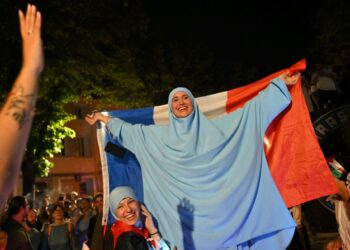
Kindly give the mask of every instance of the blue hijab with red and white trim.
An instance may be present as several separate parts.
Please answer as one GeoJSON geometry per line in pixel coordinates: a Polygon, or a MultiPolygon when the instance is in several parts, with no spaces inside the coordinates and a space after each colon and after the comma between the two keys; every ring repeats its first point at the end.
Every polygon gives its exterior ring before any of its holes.
{"type": "Polygon", "coordinates": [[[119,185],[131,185],[136,192],[139,200],[143,201],[158,221],[159,228],[164,238],[177,245],[179,249],[285,249],[291,240],[295,225],[271,177],[264,152],[263,138],[266,128],[275,117],[289,105],[291,97],[282,79],[274,79],[271,84],[243,107],[227,115],[211,120],[202,113],[191,93],[183,88],[191,97],[194,107],[193,113],[186,118],[179,118],[169,115],[169,125],[152,125],[150,120],[144,124],[139,124],[137,119],[142,118],[139,114],[128,120],[123,117],[123,112],[108,113],[113,117],[106,127],[102,126],[100,141],[102,148],[109,140],[129,150],[122,159],[108,154],[102,154],[102,162],[109,164],[108,171],[115,173],[113,180],[104,175],[104,185],[111,189],[119,185]],[[117,165],[126,161],[132,161],[126,168],[117,165]],[[142,168],[134,161],[134,155],[142,168]]]}

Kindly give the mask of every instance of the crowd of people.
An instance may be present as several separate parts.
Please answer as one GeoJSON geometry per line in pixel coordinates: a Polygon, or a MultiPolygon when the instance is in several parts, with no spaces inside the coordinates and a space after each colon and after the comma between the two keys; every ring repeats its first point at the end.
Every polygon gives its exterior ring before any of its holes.
{"type": "Polygon", "coordinates": [[[96,223],[96,219],[102,211],[103,205],[103,195],[99,192],[93,197],[90,196],[78,197],[75,191],[68,195],[62,194],[57,201],[51,203],[48,195],[45,197],[40,208],[32,208],[26,198],[22,196],[15,196],[8,202],[6,210],[2,215],[1,223],[2,233],[5,239],[2,243],[2,250],[6,244],[8,249],[82,249],[84,243],[90,246],[96,223]]]}
{"type": "Polygon", "coordinates": [[[130,187],[126,186],[114,188],[110,195],[110,210],[117,222],[113,225],[102,226],[103,194],[98,192],[93,196],[78,196],[76,191],[68,194],[62,193],[57,200],[51,203],[50,196],[46,195],[40,208],[33,208],[24,196],[16,196],[10,199],[6,207],[5,212],[1,215],[0,228],[0,249],[47,250],[74,250],[78,249],[115,250],[137,249],[144,250],[151,249],[160,250],[177,249],[162,238],[153,221],[152,215],[145,206],[138,202],[134,192],[130,187]]]}

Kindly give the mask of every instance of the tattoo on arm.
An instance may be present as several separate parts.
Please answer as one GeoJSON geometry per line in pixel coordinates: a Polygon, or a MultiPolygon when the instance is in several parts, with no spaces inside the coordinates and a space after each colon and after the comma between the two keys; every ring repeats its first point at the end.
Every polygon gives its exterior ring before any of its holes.
{"type": "Polygon", "coordinates": [[[16,92],[11,94],[9,102],[9,105],[5,114],[6,115],[12,116],[14,120],[18,123],[20,129],[22,128],[24,124],[28,121],[31,115],[35,101],[35,96],[31,94],[32,95],[24,95],[23,92],[23,88],[19,86],[19,90],[16,92]]]}

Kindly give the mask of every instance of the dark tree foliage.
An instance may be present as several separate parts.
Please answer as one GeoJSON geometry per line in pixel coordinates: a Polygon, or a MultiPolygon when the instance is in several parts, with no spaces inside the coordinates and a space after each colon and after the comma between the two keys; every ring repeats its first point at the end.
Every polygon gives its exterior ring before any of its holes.
{"type": "MultiPolygon", "coordinates": [[[[148,20],[139,1],[133,1],[132,4],[124,1],[106,1],[102,3],[94,1],[38,1],[34,2],[43,14],[43,26],[42,33],[45,49],[45,68],[40,81],[40,91],[32,130],[25,157],[27,161],[33,164],[37,174],[42,176],[47,174],[52,164],[48,159],[58,153],[63,149],[62,140],[66,137],[74,137],[74,131],[64,126],[66,122],[73,120],[74,116],[64,111],[64,105],[72,101],[100,99],[107,103],[125,107],[145,106],[150,104],[143,82],[137,74],[135,67],[135,56],[138,52],[137,45],[146,37],[148,20]]],[[[0,93],[3,100],[6,96],[20,67],[21,57],[21,46],[18,26],[17,9],[25,9],[26,3],[19,1],[5,0],[0,3],[1,12],[0,16],[2,25],[0,31],[2,49],[1,53],[0,76],[1,86],[0,93]]]]}
{"type": "MultiPolygon", "coordinates": [[[[277,51],[285,51],[287,45],[281,42],[291,35],[298,46],[305,42],[287,29],[276,37],[274,32],[285,27],[285,11],[278,8],[264,11],[262,18],[270,21],[263,27],[259,18],[255,19],[260,9],[252,9],[249,3],[239,10],[234,1],[224,1],[220,4],[214,4],[210,1],[182,1],[171,4],[157,1],[127,0],[105,0],[101,1],[83,0],[66,1],[62,0],[49,1],[41,0],[33,0],[43,14],[43,37],[45,48],[45,68],[40,81],[40,90],[36,115],[26,155],[27,161],[32,162],[39,175],[46,175],[52,165],[47,159],[63,150],[62,140],[66,137],[74,137],[74,132],[63,125],[75,117],[63,111],[66,103],[84,100],[86,102],[98,100],[102,109],[111,105],[126,108],[140,107],[166,103],[169,91],[178,85],[189,87],[198,96],[210,94],[229,89],[251,82],[268,73],[272,73],[271,68],[262,74],[254,66],[253,56],[260,52],[266,59],[273,39],[279,38],[277,51]],[[256,31],[260,40],[270,38],[261,43],[247,38],[256,31]],[[243,37],[247,43],[239,42],[243,37]],[[269,30],[268,24],[276,30],[269,30]],[[246,49],[240,51],[237,46],[246,49]]],[[[316,3],[308,14],[312,27],[309,39],[309,58],[322,60],[337,67],[343,78],[349,79],[349,22],[345,22],[350,9],[345,7],[345,0],[336,6],[329,0],[323,0],[316,3]]],[[[1,0],[0,5],[0,45],[0,99],[4,100],[18,72],[21,62],[21,46],[17,16],[18,8],[25,9],[26,2],[22,0],[1,0]]],[[[293,4],[288,7],[295,17],[297,9],[306,7],[299,4],[293,4]]],[[[295,23],[302,30],[306,29],[296,18],[295,23]]],[[[271,55],[268,62],[274,61],[277,57],[271,55]]]]}

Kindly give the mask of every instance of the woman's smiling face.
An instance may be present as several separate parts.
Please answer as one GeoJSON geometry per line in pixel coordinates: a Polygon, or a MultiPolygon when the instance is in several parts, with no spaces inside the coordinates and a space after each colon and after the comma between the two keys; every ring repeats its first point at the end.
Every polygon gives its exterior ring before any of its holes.
{"type": "Polygon", "coordinates": [[[190,97],[187,93],[183,91],[178,91],[180,92],[176,92],[172,97],[171,102],[171,109],[173,114],[178,118],[182,118],[186,117],[192,113],[193,109],[193,105],[192,101],[190,97]]]}
{"type": "Polygon", "coordinates": [[[138,222],[140,215],[140,206],[137,200],[134,199],[129,197],[125,198],[119,202],[116,212],[116,216],[118,220],[128,225],[134,225],[138,222]]]}

